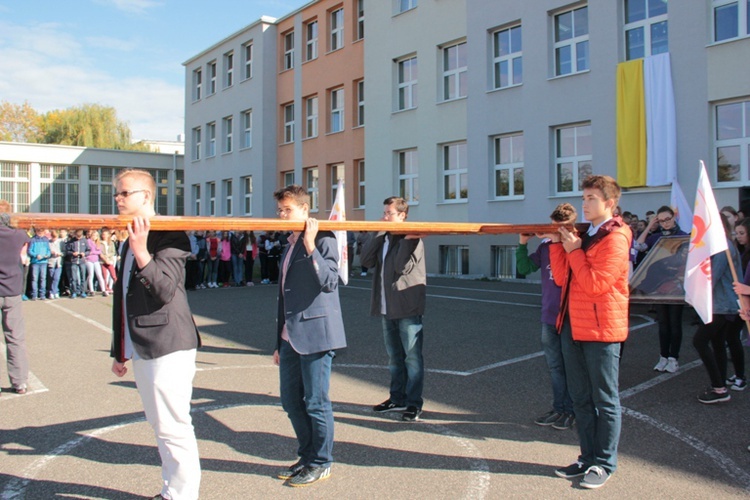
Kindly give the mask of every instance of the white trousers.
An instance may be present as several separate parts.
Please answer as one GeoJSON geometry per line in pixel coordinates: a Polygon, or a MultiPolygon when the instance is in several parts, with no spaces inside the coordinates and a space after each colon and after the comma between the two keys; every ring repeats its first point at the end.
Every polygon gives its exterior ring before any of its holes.
{"type": "Polygon", "coordinates": [[[192,393],[192,384],[196,369],[196,349],[184,351],[178,351],[156,359],[148,360],[133,358],[133,367],[135,380],[144,408],[147,420],[154,430],[161,459],[163,484],[161,494],[165,498],[176,500],[193,500],[198,498],[201,473],[197,443],[190,415],[190,405],[192,393]]]}

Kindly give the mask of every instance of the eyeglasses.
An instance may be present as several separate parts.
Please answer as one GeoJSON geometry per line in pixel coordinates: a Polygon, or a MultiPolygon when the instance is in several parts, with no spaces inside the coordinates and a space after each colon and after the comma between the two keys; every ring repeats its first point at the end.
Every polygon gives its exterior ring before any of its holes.
{"type": "Polygon", "coordinates": [[[287,208],[283,209],[278,209],[276,212],[278,216],[282,216],[283,215],[285,216],[289,216],[293,210],[292,208],[287,208]]]}
{"type": "Polygon", "coordinates": [[[384,217],[388,217],[397,216],[399,212],[384,211],[383,214],[384,217]]]}
{"type": "Polygon", "coordinates": [[[146,191],[145,189],[138,189],[134,190],[117,192],[113,193],[113,198],[116,199],[119,197],[126,198],[133,194],[146,191]]]}
{"type": "Polygon", "coordinates": [[[669,222],[673,220],[673,217],[671,216],[668,217],[660,219],[657,218],[657,221],[660,223],[665,223],[669,222]]]}

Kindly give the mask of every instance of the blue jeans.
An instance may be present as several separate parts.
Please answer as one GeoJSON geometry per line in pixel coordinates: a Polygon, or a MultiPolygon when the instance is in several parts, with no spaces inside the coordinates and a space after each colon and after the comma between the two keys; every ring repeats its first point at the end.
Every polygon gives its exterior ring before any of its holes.
{"type": "Polygon", "coordinates": [[[383,316],[382,320],[385,344],[386,349],[389,359],[389,368],[391,377],[390,392],[390,399],[398,405],[415,406],[421,410],[423,403],[422,395],[424,382],[424,365],[422,353],[423,334],[422,317],[418,316],[390,320],[383,316]]]}
{"type": "Polygon", "coordinates": [[[49,289],[49,293],[55,295],[59,294],[59,285],[62,272],[62,268],[59,266],[54,267],[49,267],[48,270],[49,278],[51,282],[49,289]]]}
{"type": "Polygon", "coordinates": [[[231,258],[233,273],[233,280],[236,286],[243,282],[243,267],[244,260],[242,256],[233,254],[232,253],[231,258]]]}
{"type": "Polygon", "coordinates": [[[569,321],[566,317],[561,334],[562,349],[567,379],[568,389],[573,402],[579,436],[581,453],[578,460],[587,467],[598,465],[611,474],[617,469],[617,449],[620,435],[622,414],[618,386],[620,350],[620,343],[592,342],[579,342],[573,340],[569,321]]]}
{"type": "Polygon", "coordinates": [[[45,298],[47,270],[48,265],[45,261],[44,263],[37,263],[31,264],[32,282],[31,299],[39,298],[41,299],[45,298]]]}
{"type": "Polygon", "coordinates": [[[212,260],[207,260],[208,272],[208,283],[216,283],[218,275],[219,258],[212,260]]]}
{"type": "Polygon", "coordinates": [[[553,409],[558,413],[563,413],[574,414],[573,404],[567,388],[565,365],[563,359],[561,343],[561,337],[557,333],[555,325],[550,325],[542,322],[541,341],[543,348],[551,379],[553,398],[553,409]]]}
{"type": "Polygon", "coordinates": [[[66,263],[66,269],[68,277],[71,295],[73,294],[80,295],[84,292],[86,280],[86,270],[85,263],[81,262],[79,263],[66,263]]]}
{"type": "Polygon", "coordinates": [[[298,454],[302,464],[327,467],[331,465],[334,436],[334,420],[331,402],[328,395],[332,360],[335,355],[333,351],[328,351],[306,355],[298,354],[287,341],[282,341],[279,353],[280,359],[280,391],[282,406],[290,420],[298,440],[298,454]]]}

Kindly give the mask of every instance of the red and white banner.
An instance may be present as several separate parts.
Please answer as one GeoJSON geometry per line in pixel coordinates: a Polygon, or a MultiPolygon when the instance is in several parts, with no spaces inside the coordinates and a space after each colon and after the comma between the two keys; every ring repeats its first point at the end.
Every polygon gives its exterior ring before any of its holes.
{"type": "MultiPolygon", "coordinates": [[[[344,285],[348,284],[348,276],[349,272],[348,259],[347,231],[333,231],[337,240],[339,253],[338,270],[340,279],[344,285]]],[[[346,220],[345,205],[345,197],[343,180],[339,179],[336,192],[336,196],[330,213],[329,220],[334,221],[342,221],[346,220]]]]}
{"type": "Polygon", "coordinates": [[[712,310],[713,306],[712,293],[711,256],[728,249],[727,239],[719,212],[703,162],[699,163],[701,168],[694,205],[693,224],[690,236],[690,242],[684,279],[685,301],[692,305],[705,324],[712,322],[713,318],[712,310]]]}

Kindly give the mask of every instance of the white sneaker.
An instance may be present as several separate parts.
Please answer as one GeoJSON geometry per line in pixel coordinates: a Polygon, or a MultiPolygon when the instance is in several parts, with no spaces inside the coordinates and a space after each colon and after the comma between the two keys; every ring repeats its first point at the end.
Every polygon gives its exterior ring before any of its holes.
{"type": "Polygon", "coordinates": [[[366,277],[367,276],[367,272],[361,272],[360,276],[362,277],[366,277]]]}
{"type": "Polygon", "coordinates": [[[679,367],[678,360],[672,357],[669,357],[666,365],[665,370],[666,371],[670,373],[674,373],[678,371],[679,367]]]}
{"type": "Polygon", "coordinates": [[[659,361],[654,367],[654,371],[664,372],[666,368],[668,363],[668,359],[664,357],[660,357],[659,361]]]}

